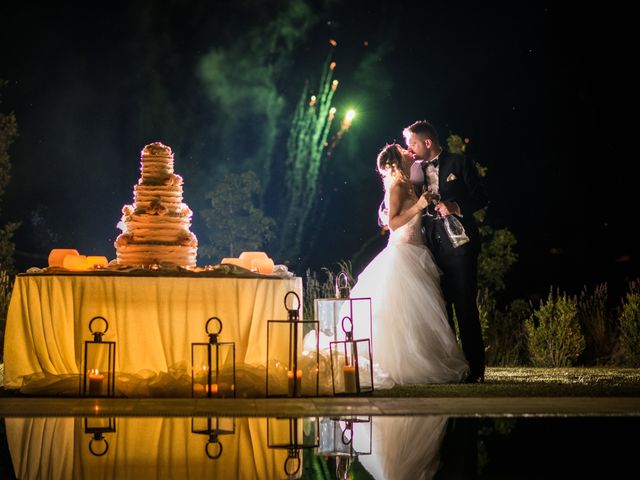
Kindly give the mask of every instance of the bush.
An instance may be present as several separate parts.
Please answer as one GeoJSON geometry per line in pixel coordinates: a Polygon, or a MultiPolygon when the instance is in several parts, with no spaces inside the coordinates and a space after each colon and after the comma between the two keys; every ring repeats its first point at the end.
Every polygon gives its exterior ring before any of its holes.
{"type": "Polygon", "coordinates": [[[520,299],[514,300],[503,312],[495,307],[495,303],[486,292],[479,296],[478,304],[486,349],[486,363],[490,366],[516,366],[521,365],[525,362],[526,354],[526,332],[524,326],[524,320],[531,314],[531,309],[525,300],[520,299]]]}
{"type": "Polygon", "coordinates": [[[533,365],[543,367],[561,367],[572,366],[585,348],[585,339],[581,331],[577,315],[577,299],[569,297],[565,294],[554,297],[552,291],[550,291],[547,301],[541,301],[540,307],[525,321],[525,325],[528,337],[529,356],[533,365]]]}
{"type": "Polygon", "coordinates": [[[640,280],[630,282],[629,291],[623,301],[622,310],[619,319],[619,326],[620,330],[619,341],[619,349],[626,366],[635,367],[640,366],[640,280]]]}
{"type": "Polygon", "coordinates": [[[328,268],[322,266],[322,270],[326,275],[326,279],[321,283],[318,279],[317,274],[307,269],[306,274],[306,281],[304,287],[304,298],[303,313],[304,319],[311,319],[315,316],[314,309],[314,302],[316,298],[335,298],[335,278],[341,271],[345,272],[348,278],[349,287],[353,286],[355,282],[352,272],[352,265],[350,261],[338,261],[338,270],[335,274],[328,268]]]}
{"type": "Polygon", "coordinates": [[[582,290],[577,305],[577,315],[585,337],[586,347],[583,353],[582,357],[584,364],[592,364],[601,365],[610,363],[615,343],[615,333],[609,312],[607,307],[608,295],[608,288],[606,282],[595,287],[594,291],[590,293],[585,285],[582,290]]]}

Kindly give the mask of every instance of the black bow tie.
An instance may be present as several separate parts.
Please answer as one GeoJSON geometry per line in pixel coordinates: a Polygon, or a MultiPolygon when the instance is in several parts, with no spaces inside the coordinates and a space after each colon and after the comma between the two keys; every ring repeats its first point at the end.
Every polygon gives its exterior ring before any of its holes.
{"type": "Polygon", "coordinates": [[[422,169],[425,170],[426,170],[427,167],[431,165],[435,168],[438,167],[438,158],[435,158],[435,159],[422,162],[422,169]]]}

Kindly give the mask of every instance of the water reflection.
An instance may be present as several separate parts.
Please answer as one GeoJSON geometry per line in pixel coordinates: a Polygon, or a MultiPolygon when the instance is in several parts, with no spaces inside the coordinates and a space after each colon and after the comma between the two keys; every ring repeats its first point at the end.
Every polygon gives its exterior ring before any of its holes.
{"type": "Polygon", "coordinates": [[[441,416],[403,417],[356,416],[295,418],[172,417],[166,418],[126,417],[113,418],[93,416],[85,418],[67,417],[5,418],[4,423],[6,437],[0,432],[0,472],[3,478],[40,479],[198,479],[202,478],[247,479],[329,478],[365,480],[398,479],[569,478],[616,475],[631,467],[634,457],[632,443],[624,440],[624,436],[635,432],[640,425],[640,418],[450,418],[441,416]]]}

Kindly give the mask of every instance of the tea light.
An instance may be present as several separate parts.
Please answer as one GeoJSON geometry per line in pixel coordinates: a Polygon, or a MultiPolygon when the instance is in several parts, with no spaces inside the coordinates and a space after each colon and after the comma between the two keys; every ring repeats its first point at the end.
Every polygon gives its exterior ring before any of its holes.
{"type": "Polygon", "coordinates": [[[290,397],[294,396],[294,386],[295,388],[295,392],[297,396],[301,396],[301,388],[302,370],[297,370],[295,377],[295,384],[294,381],[294,372],[290,370],[287,372],[288,378],[288,393],[290,397]]]}
{"type": "Polygon", "coordinates": [[[88,375],[89,385],[89,395],[94,396],[98,396],[102,394],[104,381],[104,375],[100,373],[98,369],[91,369],[88,375]]]}
{"type": "Polygon", "coordinates": [[[75,249],[52,249],[48,257],[48,265],[51,267],[63,267],[64,258],[68,255],[79,256],[79,251],[75,249]]]}
{"type": "Polygon", "coordinates": [[[209,391],[211,391],[212,396],[218,396],[219,388],[217,384],[212,384],[210,389],[208,385],[199,383],[194,383],[193,388],[194,397],[202,397],[206,396],[209,391]]]}
{"type": "Polygon", "coordinates": [[[199,383],[194,383],[193,386],[193,391],[194,397],[200,397],[205,395],[205,386],[199,383]]]}
{"type": "Polygon", "coordinates": [[[356,372],[355,366],[345,365],[343,368],[344,381],[345,387],[345,393],[357,393],[356,372]]]}

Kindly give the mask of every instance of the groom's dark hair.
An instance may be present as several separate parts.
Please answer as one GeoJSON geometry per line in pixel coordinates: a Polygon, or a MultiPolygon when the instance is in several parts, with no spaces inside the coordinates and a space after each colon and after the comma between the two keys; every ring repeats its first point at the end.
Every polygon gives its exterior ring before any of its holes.
{"type": "Polygon", "coordinates": [[[433,125],[425,120],[417,121],[404,129],[402,134],[406,137],[409,133],[420,134],[424,135],[428,138],[433,142],[439,145],[439,137],[437,132],[433,125]]]}

